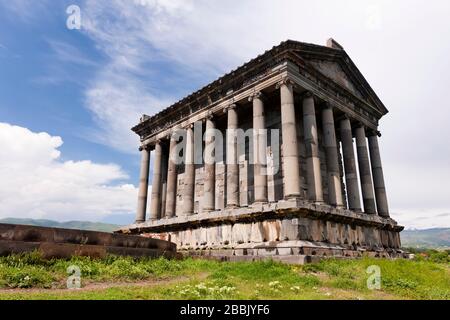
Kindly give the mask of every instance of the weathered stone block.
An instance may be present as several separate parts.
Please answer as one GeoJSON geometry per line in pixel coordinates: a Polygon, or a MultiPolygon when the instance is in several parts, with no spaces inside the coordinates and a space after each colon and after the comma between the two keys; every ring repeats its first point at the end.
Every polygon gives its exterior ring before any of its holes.
{"type": "Polygon", "coordinates": [[[292,249],[290,248],[277,248],[277,254],[280,255],[292,255],[292,249]]]}
{"type": "Polygon", "coordinates": [[[299,234],[298,219],[283,219],[281,223],[281,236],[280,240],[295,240],[299,239],[299,234]]]}
{"type": "Polygon", "coordinates": [[[259,256],[273,256],[277,254],[277,249],[273,247],[269,247],[267,248],[260,248],[256,249],[256,254],[259,256]]]}
{"type": "Polygon", "coordinates": [[[280,240],[281,232],[281,221],[279,220],[267,220],[262,222],[263,229],[264,233],[264,239],[267,241],[278,241],[280,240]]]}
{"type": "Polygon", "coordinates": [[[250,241],[253,243],[260,243],[264,241],[264,230],[263,226],[261,222],[253,222],[251,226],[250,241]]]}

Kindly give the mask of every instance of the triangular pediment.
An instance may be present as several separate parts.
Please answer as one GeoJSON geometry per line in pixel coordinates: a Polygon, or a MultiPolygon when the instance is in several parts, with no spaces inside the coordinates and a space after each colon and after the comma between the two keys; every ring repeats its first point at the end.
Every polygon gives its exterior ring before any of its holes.
{"type": "Polygon", "coordinates": [[[328,47],[309,44],[293,41],[288,41],[290,48],[295,55],[301,58],[307,66],[317,71],[329,80],[351,93],[355,96],[364,101],[375,109],[382,115],[386,114],[388,111],[359,70],[344,50],[340,47],[328,47]]]}
{"type": "Polygon", "coordinates": [[[330,79],[334,82],[348,90],[359,98],[364,99],[369,98],[363,95],[356,84],[353,83],[353,82],[343,69],[338,63],[333,61],[319,60],[312,60],[309,61],[312,66],[325,76],[330,79]]]}

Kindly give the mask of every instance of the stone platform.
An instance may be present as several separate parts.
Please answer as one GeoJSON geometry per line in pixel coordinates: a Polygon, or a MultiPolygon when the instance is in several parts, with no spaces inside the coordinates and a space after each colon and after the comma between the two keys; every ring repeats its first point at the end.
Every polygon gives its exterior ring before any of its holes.
{"type": "Polygon", "coordinates": [[[270,257],[276,260],[298,263],[309,262],[318,257],[359,257],[365,254],[374,257],[403,257],[399,233],[404,229],[391,218],[386,218],[373,214],[360,213],[323,204],[314,204],[307,201],[293,199],[241,208],[230,209],[188,216],[184,216],[130,225],[117,231],[119,233],[136,234],[152,238],[162,239],[176,243],[179,252],[190,255],[229,260],[257,260],[270,257]]]}
{"type": "Polygon", "coordinates": [[[176,244],[163,240],[146,238],[138,236],[134,236],[101,232],[78,230],[54,228],[7,224],[0,224],[0,256],[16,253],[31,252],[37,250],[42,253],[44,258],[68,258],[74,255],[96,257],[104,257],[109,254],[138,257],[146,256],[147,257],[176,257],[176,244]]]}

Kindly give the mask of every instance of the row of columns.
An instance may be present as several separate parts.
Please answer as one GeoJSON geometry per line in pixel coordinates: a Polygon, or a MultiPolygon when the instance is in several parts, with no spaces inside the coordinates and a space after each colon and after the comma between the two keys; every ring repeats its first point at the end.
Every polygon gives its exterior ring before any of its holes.
{"type": "MultiPolygon", "coordinates": [[[[359,125],[355,130],[357,156],[364,212],[389,217],[387,201],[377,135],[370,135],[367,140],[364,125],[359,125]]],[[[301,197],[299,154],[293,84],[288,78],[279,83],[281,111],[283,188],[285,199],[301,197]]],[[[315,104],[313,95],[308,92],[304,96],[302,104],[307,180],[307,196],[309,200],[319,203],[324,202],[315,104]]],[[[164,205],[165,216],[170,218],[175,216],[177,174],[174,160],[177,140],[172,136],[170,140],[167,174],[167,190],[165,194],[165,204],[161,202],[162,192],[162,147],[160,142],[155,143],[155,159],[151,200],[151,214],[150,219],[155,220],[161,217],[161,211],[164,205]]],[[[327,203],[340,208],[344,207],[344,202],[339,164],[339,148],[337,140],[333,108],[327,103],[321,111],[323,140],[326,156],[328,195],[327,203]]],[[[239,172],[237,140],[236,131],[239,125],[236,105],[232,104],[227,108],[226,171],[226,208],[239,207],[239,172]]],[[[264,145],[261,141],[265,127],[264,101],[261,92],[257,92],[248,99],[253,102],[253,127],[255,131],[253,145],[255,158],[254,169],[254,183],[255,203],[263,203],[268,201],[267,176],[263,171],[264,162],[260,156],[266,152],[260,148],[264,145]]],[[[348,208],[355,211],[362,211],[361,204],[351,122],[347,116],[339,121],[339,135],[341,140],[345,173],[345,182],[348,208]]],[[[194,213],[195,169],[194,158],[194,137],[192,125],[186,131],[185,164],[185,180],[183,194],[183,215],[190,215],[194,213]]],[[[136,223],[145,221],[150,156],[148,148],[142,147],[142,153],[138,208],[136,223]]],[[[205,159],[204,198],[204,212],[213,211],[215,207],[215,164],[213,159],[205,159]]],[[[211,157],[215,139],[211,129],[216,128],[211,115],[206,120],[205,155],[211,157]]]]}

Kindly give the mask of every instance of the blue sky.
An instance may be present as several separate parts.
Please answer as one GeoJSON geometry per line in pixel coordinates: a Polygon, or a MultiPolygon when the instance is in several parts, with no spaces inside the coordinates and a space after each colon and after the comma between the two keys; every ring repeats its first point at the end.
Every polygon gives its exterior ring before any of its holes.
{"type": "MultiPolygon", "coordinates": [[[[25,127],[36,132],[44,131],[63,138],[64,143],[60,149],[62,153],[61,160],[82,160],[89,159],[96,162],[112,162],[120,164],[130,176],[131,180],[137,180],[139,160],[136,156],[138,142],[118,150],[109,146],[95,138],[96,116],[86,105],[86,93],[100,69],[107,63],[108,57],[98,48],[96,43],[81,30],[70,30],[65,26],[68,15],[65,11],[69,5],[82,3],[74,1],[43,1],[36,7],[30,0],[28,5],[18,5],[18,9],[31,12],[15,11],[16,4],[4,4],[0,14],[2,25],[0,32],[1,45],[0,58],[2,69],[0,76],[0,90],[1,102],[0,117],[2,121],[25,127]]],[[[149,82],[153,90],[161,94],[170,94],[174,92],[179,95],[194,90],[199,81],[177,83],[175,89],[156,78],[163,76],[167,79],[177,73],[162,59],[151,63],[152,73],[151,78],[144,73],[134,76],[142,82],[149,82]]]]}
{"type": "MultiPolygon", "coordinates": [[[[95,43],[80,32],[68,30],[65,26],[67,17],[65,10],[70,1],[54,1],[48,11],[38,7],[38,13],[20,15],[3,8],[0,12],[1,21],[0,36],[2,47],[0,58],[2,69],[0,76],[0,89],[1,103],[0,116],[2,121],[25,127],[36,132],[45,131],[52,135],[62,136],[65,143],[61,148],[62,158],[77,160],[90,159],[101,162],[112,161],[127,165],[131,173],[135,172],[133,157],[119,152],[86,138],[86,131],[95,125],[91,113],[83,107],[85,99],[83,93],[90,79],[95,76],[96,66],[104,62],[105,58],[95,47],[95,43]]],[[[29,5],[29,11],[34,10],[34,5],[29,5]]]]}
{"type": "Polygon", "coordinates": [[[8,216],[46,218],[61,220],[86,219],[97,220],[134,211],[139,167],[138,138],[129,130],[143,112],[151,115],[284,40],[289,39],[322,44],[331,36],[342,44],[390,111],[381,122],[381,142],[390,206],[395,218],[410,227],[450,226],[450,148],[448,144],[450,110],[446,96],[450,79],[449,55],[450,5],[445,1],[434,1],[432,5],[424,1],[300,1],[263,1],[120,0],[100,1],[30,0],[0,1],[0,141],[3,147],[0,151],[0,218],[8,216]],[[81,30],[70,30],[66,27],[67,7],[74,4],[81,8],[81,30]]]}

